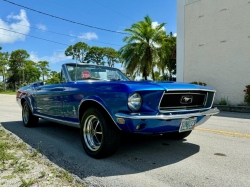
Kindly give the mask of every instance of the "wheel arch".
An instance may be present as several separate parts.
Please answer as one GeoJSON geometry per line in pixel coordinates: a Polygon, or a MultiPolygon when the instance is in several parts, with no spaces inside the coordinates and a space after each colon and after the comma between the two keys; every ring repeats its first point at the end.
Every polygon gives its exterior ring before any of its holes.
{"type": "Polygon", "coordinates": [[[21,100],[21,106],[23,107],[24,102],[26,101],[27,102],[30,109],[33,114],[33,107],[32,107],[30,102],[28,98],[26,97],[22,97],[21,100]]]}
{"type": "Polygon", "coordinates": [[[97,108],[104,116],[105,114],[105,118],[110,119],[108,120],[114,124],[112,125],[115,125],[120,131],[121,129],[116,123],[111,115],[103,105],[99,102],[93,99],[88,99],[83,101],[82,101],[79,106],[78,111],[78,115],[79,123],[81,123],[81,121],[82,117],[86,110],[92,107],[97,108]]]}
{"type": "Polygon", "coordinates": [[[22,107],[25,101],[29,102],[24,98],[25,97],[21,98],[21,105],[22,107]]]}

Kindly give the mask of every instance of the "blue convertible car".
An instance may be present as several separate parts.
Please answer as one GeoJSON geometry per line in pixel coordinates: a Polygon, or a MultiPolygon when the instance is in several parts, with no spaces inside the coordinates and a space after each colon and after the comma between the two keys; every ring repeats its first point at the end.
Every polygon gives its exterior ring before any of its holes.
{"type": "Polygon", "coordinates": [[[42,81],[20,88],[17,93],[17,102],[22,108],[22,117],[24,126],[30,127],[36,125],[40,118],[80,128],[81,140],[86,153],[92,157],[97,158],[107,157],[115,152],[119,145],[121,131],[134,133],[153,134],[161,134],[165,136],[170,136],[176,139],[182,139],[188,136],[195,127],[202,124],[211,116],[220,112],[216,108],[212,108],[213,101],[215,96],[215,90],[210,88],[191,84],[172,82],[136,81],[132,81],[117,69],[108,67],[85,64],[67,63],[62,66],[60,84],[45,85],[42,81]]]}

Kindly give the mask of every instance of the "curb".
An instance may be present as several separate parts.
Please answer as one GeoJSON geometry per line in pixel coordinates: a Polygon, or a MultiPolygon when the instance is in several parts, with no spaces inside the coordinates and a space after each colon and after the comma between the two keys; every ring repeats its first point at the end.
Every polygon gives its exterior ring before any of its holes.
{"type": "Polygon", "coordinates": [[[242,113],[250,113],[250,106],[236,106],[220,105],[215,105],[212,107],[216,107],[221,111],[237,112],[242,113]]]}

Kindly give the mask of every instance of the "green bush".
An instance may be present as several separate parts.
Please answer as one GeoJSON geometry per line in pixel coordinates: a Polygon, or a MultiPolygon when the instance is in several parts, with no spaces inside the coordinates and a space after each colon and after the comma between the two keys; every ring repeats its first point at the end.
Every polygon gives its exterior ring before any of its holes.
{"type": "Polygon", "coordinates": [[[221,98],[220,102],[219,100],[219,105],[228,105],[229,103],[228,98],[222,97],[224,98],[221,98]]]}
{"type": "Polygon", "coordinates": [[[250,106],[250,85],[247,85],[245,91],[244,89],[245,94],[244,98],[244,102],[248,103],[250,106]]]}
{"type": "Polygon", "coordinates": [[[206,83],[193,81],[194,82],[190,82],[190,84],[194,84],[203,86],[207,86],[207,84],[206,83]]]}

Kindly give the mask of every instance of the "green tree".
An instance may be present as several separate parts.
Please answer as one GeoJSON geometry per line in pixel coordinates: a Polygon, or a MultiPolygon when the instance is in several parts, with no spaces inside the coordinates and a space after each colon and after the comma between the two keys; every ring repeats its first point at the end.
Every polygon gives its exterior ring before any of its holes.
{"type": "MultiPolygon", "coordinates": [[[[9,78],[12,84],[13,83],[14,85],[18,82],[20,86],[21,84],[21,79],[23,84],[25,81],[24,72],[26,60],[29,56],[29,55],[26,50],[19,50],[21,49],[13,51],[12,51],[10,56],[9,63],[9,70],[10,74],[11,74],[9,78]]],[[[14,88],[16,89],[15,85],[14,88]]],[[[9,80],[8,81],[9,83],[9,80]]]]}
{"type": "Polygon", "coordinates": [[[31,84],[30,83],[38,81],[41,75],[41,73],[36,63],[30,60],[27,60],[25,64],[25,81],[27,84],[31,84]]]}
{"type": "Polygon", "coordinates": [[[176,74],[176,61],[174,53],[176,49],[176,37],[173,37],[171,31],[169,36],[165,36],[161,47],[159,49],[159,54],[158,52],[159,57],[159,61],[158,61],[157,65],[162,74],[164,78],[165,81],[168,76],[170,80],[171,78],[172,80],[172,75],[175,74],[176,74]],[[169,71],[165,74],[165,70],[169,71]]]}
{"type": "Polygon", "coordinates": [[[92,46],[87,53],[84,60],[86,61],[84,62],[90,63],[91,63],[91,62],[96,64],[99,65],[105,65],[104,56],[105,55],[104,52],[104,48],[103,48],[96,46],[92,46]]]}
{"type": "Polygon", "coordinates": [[[50,71],[49,66],[49,62],[45,61],[39,61],[37,64],[38,68],[40,69],[43,80],[44,82],[44,77],[47,76],[48,77],[50,71]]]}
{"type": "MultiPolygon", "coordinates": [[[[9,63],[9,53],[7,52],[0,52],[0,75],[2,76],[3,80],[3,90],[6,91],[6,78],[8,74],[7,69],[7,67],[9,63]]],[[[0,46],[0,50],[2,49],[0,46]]]]}
{"type": "Polygon", "coordinates": [[[160,24],[154,28],[152,24],[152,19],[148,16],[146,16],[143,21],[134,24],[129,28],[124,30],[130,34],[124,38],[123,41],[128,43],[120,49],[121,57],[123,58],[123,62],[125,66],[128,71],[132,71],[134,73],[141,73],[145,80],[147,80],[147,78],[151,73],[154,80],[154,74],[153,70],[154,64],[158,56],[157,49],[162,44],[164,36],[166,36],[166,32],[163,30],[165,23],[160,24]]]}
{"type": "Polygon", "coordinates": [[[158,80],[162,80],[162,76],[161,78],[160,73],[159,71],[155,71],[154,74],[155,78],[154,76],[154,79],[160,81],[158,80]]]}
{"type": "Polygon", "coordinates": [[[71,56],[73,60],[76,59],[74,60],[81,62],[79,63],[84,63],[84,61],[86,54],[89,50],[89,46],[86,43],[82,42],[78,42],[72,46],[71,44],[65,51],[65,55],[67,56],[71,56]]]}
{"type": "Polygon", "coordinates": [[[60,73],[59,73],[55,71],[51,71],[50,73],[50,77],[51,78],[47,79],[46,83],[49,84],[56,84],[60,83],[60,73]]]}
{"type": "Polygon", "coordinates": [[[106,60],[107,63],[109,67],[114,67],[114,66],[115,63],[119,63],[120,55],[115,49],[109,47],[105,47],[104,49],[104,53],[106,60]]]}

